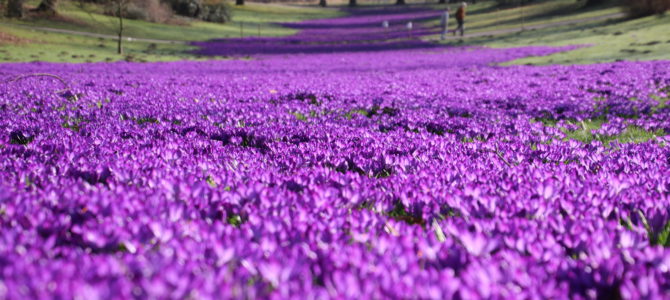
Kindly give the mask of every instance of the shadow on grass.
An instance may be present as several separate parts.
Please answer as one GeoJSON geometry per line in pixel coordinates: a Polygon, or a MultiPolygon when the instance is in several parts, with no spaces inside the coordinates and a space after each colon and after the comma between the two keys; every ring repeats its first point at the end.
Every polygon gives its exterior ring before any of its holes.
{"type": "MultiPolygon", "coordinates": [[[[510,43],[520,38],[527,39],[536,39],[545,37],[549,34],[558,36],[570,33],[575,33],[589,30],[602,29],[605,27],[623,23],[628,20],[620,19],[611,19],[607,20],[585,24],[575,25],[566,25],[543,30],[527,30],[508,34],[501,36],[486,36],[475,38],[477,39],[466,40],[465,44],[474,45],[485,45],[495,43],[510,43]],[[550,29],[550,33],[546,31],[550,29]]],[[[572,36],[566,36],[561,39],[554,40],[554,42],[559,42],[559,41],[572,38],[572,36]]],[[[634,30],[638,28],[627,29],[630,30],[634,30]]]]}

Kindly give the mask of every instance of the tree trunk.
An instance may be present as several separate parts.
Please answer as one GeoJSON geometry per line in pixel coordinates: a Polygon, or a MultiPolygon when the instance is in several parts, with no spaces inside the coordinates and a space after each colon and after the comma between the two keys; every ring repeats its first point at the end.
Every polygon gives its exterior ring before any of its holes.
{"type": "Polygon", "coordinates": [[[327,1],[325,0],[320,0],[319,2],[319,6],[324,7],[328,6],[327,5],[327,1]]]}
{"type": "Polygon", "coordinates": [[[244,0],[236,0],[236,5],[244,5],[244,0]]]}
{"type": "Polygon", "coordinates": [[[117,9],[118,7],[117,14],[119,19],[118,40],[117,50],[118,54],[122,55],[123,53],[122,41],[123,39],[123,15],[122,17],[123,9],[123,1],[125,0],[117,0],[117,9]]]}
{"type": "Polygon", "coordinates": [[[35,11],[39,12],[43,12],[55,15],[57,11],[57,8],[58,0],[42,0],[38,6],[35,10],[35,11]]]}
{"type": "Polygon", "coordinates": [[[404,5],[406,4],[405,0],[397,0],[396,3],[396,5],[404,5]]]}
{"type": "Polygon", "coordinates": [[[439,2],[437,3],[442,4],[446,4],[447,3],[446,0],[439,0],[439,2]]]}
{"type": "Polygon", "coordinates": [[[6,16],[12,18],[22,18],[23,16],[23,0],[9,0],[7,4],[7,7],[6,16]]]}
{"type": "Polygon", "coordinates": [[[352,7],[356,6],[357,4],[357,0],[349,0],[349,6],[352,7]]]}

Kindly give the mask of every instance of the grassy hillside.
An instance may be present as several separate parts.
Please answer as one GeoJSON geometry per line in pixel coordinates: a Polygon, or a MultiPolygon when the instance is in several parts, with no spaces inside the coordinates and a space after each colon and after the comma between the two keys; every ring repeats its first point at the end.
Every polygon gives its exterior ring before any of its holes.
{"type": "MultiPolygon", "coordinates": [[[[583,1],[567,0],[537,0],[526,6],[499,6],[493,1],[481,1],[468,7],[468,16],[466,21],[467,33],[485,36],[446,41],[448,45],[477,45],[493,47],[516,47],[530,45],[589,45],[578,50],[542,57],[531,57],[512,62],[518,64],[588,63],[623,60],[670,59],[670,16],[644,18],[629,20],[624,19],[591,21],[573,25],[551,25],[559,22],[579,20],[610,15],[622,11],[615,1],[596,7],[584,8],[583,1]],[[513,33],[489,35],[487,33],[500,30],[538,26],[549,27],[513,33]]],[[[63,1],[61,5],[59,18],[15,20],[0,19],[0,62],[29,61],[38,60],[42,61],[75,62],[129,60],[148,61],[199,59],[188,52],[194,48],[184,43],[170,44],[140,42],[125,42],[126,55],[117,55],[114,40],[45,32],[20,26],[38,26],[113,35],[117,26],[116,19],[103,15],[101,7],[90,5],[82,7],[70,1],[63,1]]],[[[226,24],[190,21],[188,25],[167,25],[134,20],[126,20],[126,35],[130,37],[180,41],[196,41],[220,38],[239,37],[242,26],[244,36],[255,36],[259,34],[263,36],[281,36],[296,33],[293,29],[282,27],[279,23],[340,16],[344,13],[336,8],[327,8],[248,3],[244,6],[233,6],[234,21],[226,24]]],[[[438,20],[430,20],[423,25],[438,26],[438,20]]],[[[377,2],[363,2],[363,8],[374,6],[377,2]]],[[[444,5],[427,5],[436,9],[444,9],[444,5]]],[[[37,0],[29,0],[28,5],[37,6],[37,0]]],[[[450,5],[455,12],[456,5],[450,5]]],[[[436,39],[436,35],[427,38],[436,39]]]]}
{"type": "Polygon", "coordinates": [[[469,13],[466,19],[466,33],[472,34],[483,33],[512,28],[525,28],[535,26],[547,26],[546,28],[526,30],[519,32],[504,34],[495,34],[447,41],[446,44],[455,46],[466,45],[476,45],[492,47],[516,47],[529,45],[546,46],[585,45],[582,49],[541,57],[530,57],[511,62],[511,64],[577,64],[631,60],[670,59],[670,21],[670,16],[657,16],[635,19],[627,19],[623,17],[607,20],[587,21],[571,25],[551,25],[558,22],[580,20],[610,15],[622,11],[622,7],[618,6],[616,0],[597,7],[584,7],[584,1],[564,0],[555,1],[537,1],[533,4],[525,6],[513,6],[501,7],[492,2],[482,2],[469,6],[469,13]]]}
{"type": "MultiPolygon", "coordinates": [[[[200,41],[218,38],[239,37],[241,22],[247,31],[246,35],[257,35],[259,26],[261,36],[278,36],[294,34],[294,30],[283,27],[275,23],[288,22],[298,22],[303,20],[333,17],[343,15],[338,10],[307,7],[298,7],[250,3],[243,6],[232,6],[233,21],[223,24],[181,19],[189,24],[185,25],[172,25],[155,23],[137,20],[124,20],[125,30],[128,36],[141,38],[192,41],[200,41]]],[[[94,5],[86,5],[82,6],[69,1],[63,1],[59,8],[60,18],[34,18],[23,20],[13,20],[5,19],[1,21],[17,24],[48,27],[105,34],[115,34],[118,26],[117,18],[103,15],[101,7],[94,5]]],[[[39,2],[33,0],[33,6],[39,2]]]]}
{"type": "MultiPolygon", "coordinates": [[[[30,18],[19,20],[0,18],[0,62],[34,61],[75,62],[113,61],[120,60],[153,61],[199,59],[188,52],[194,48],[185,44],[169,44],[128,41],[124,42],[125,55],[116,55],[116,41],[114,40],[34,30],[23,26],[54,28],[92,33],[114,35],[118,26],[117,19],[102,14],[102,8],[94,5],[86,5],[82,7],[70,1],[62,1],[59,10],[59,16],[55,18],[30,18]]],[[[154,23],[136,20],[124,20],[125,36],[137,38],[182,41],[199,41],[220,38],[239,37],[241,25],[243,36],[281,36],[294,34],[295,30],[276,24],[283,22],[297,22],[308,19],[326,18],[339,16],[344,14],[336,9],[249,3],[244,6],[233,6],[233,21],[225,24],[188,20],[188,25],[174,25],[154,23]]],[[[32,0],[27,2],[27,6],[36,6],[39,2],[32,0]]]]}
{"type": "Polygon", "coordinates": [[[640,60],[670,60],[670,16],[659,17],[653,16],[644,18],[629,20],[592,22],[576,26],[563,26],[555,28],[532,31],[527,31],[517,34],[507,35],[503,37],[483,39],[472,41],[479,44],[498,47],[513,47],[519,45],[586,45],[586,47],[576,50],[544,57],[530,57],[512,62],[518,64],[582,64],[623,60],[635,61],[640,60]]]}
{"type": "MultiPolygon", "coordinates": [[[[523,6],[517,5],[511,5],[503,6],[494,1],[479,1],[478,3],[469,5],[467,9],[466,24],[467,32],[472,33],[543,24],[588,18],[620,12],[622,10],[613,3],[590,8],[584,8],[584,1],[566,0],[554,0],[546,1],[536,1],[523,6]]],[[[459,4],[449,4],[447,5],[434,5],[434,9],[443,9],[447,6],[451,8],[452,14],[457,10],[459,4]]],[[[426,24],[429,26],[437,26],[440,20],[435,20],[426,24]]],[[[450,24],[455,27],[455,20],[450,24]]]]}
{"type": "Polygon", "coordinates": [[[124,42],[124,55],[117,55],[116,40],[80,36],[29,30],[22,28],[5,27],[1,29],[0,48],[0,62],[23,62],[38,61],[61,62],[91,62],[124,60],[135,61],[162,61],[192,59],[199,59],[187,52],[193,48],[184,44],[171,45],[167,44],[156,44],[141,42],[124,42]],[[15,37],[11,43],[3,42],[10,35],[15,37]]]}

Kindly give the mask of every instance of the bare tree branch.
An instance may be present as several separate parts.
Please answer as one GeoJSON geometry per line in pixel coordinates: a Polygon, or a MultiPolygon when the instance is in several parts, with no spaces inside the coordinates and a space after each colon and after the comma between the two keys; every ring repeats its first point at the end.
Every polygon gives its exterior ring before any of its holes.
{"type": "Polygon", "coordinates": [[[498,149],[498,147],[496,144],[495,149],[495,153],[508,167],[512,167],[512,166],[505,158],[500,152],[498,149]]]}
{"type": "MultiPolygon", "coordinates": [[[[26,74],[20,75],[14,78],[7,81],[6,83],[9,83],[19,81],[27,78],[34,77],[48,77],[53,78],[57,80],[62,83],[65,87],[66,88],[56,91],[56,93],[61,93],[67,91],[71,91],[71,89],[68,83],[61,77],[57,75],[48,73],[32,73],[30,74],[26,74]]],[[[74,100],[77,101],[78,99],[77,95],[73,93],[74,100]]]]}

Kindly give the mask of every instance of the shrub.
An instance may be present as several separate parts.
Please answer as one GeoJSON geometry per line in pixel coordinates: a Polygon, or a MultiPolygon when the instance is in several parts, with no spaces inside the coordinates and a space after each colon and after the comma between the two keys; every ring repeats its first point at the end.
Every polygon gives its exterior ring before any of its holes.
{"type": "Polygon", "coordinates": [[[232,17],[231,10],[228,4],[221,0],[170,0],[170,5],[176,14],[188,17],[200,19],[205,21],[223,23],[230,21],[232,17]]]}
{"type": "Polygon", "coordinates": [[[201,19],[211,22],[224,23],[230,21],[232,17],[230,8],[225,2],[221,1],[205,1],[203,5],[202,14],[201,19]],[[214,3],[207,3],[212,2],[214,3]]]}
{"type": "Polygon", "coordinates": [[[199,0],[170,0],[170,4],[174,12],[179,15],[189,17],[195,18],[199,15],[200,11],[201,3],[199,0]]]}
{"type": "Polygon", "coordinates": [[[629,15],[633,17],[637,17],[650,15],[655,14],[662,14],[666,12],[670,7],[670,0],[625,0],[625,7],[629,15]]]}

